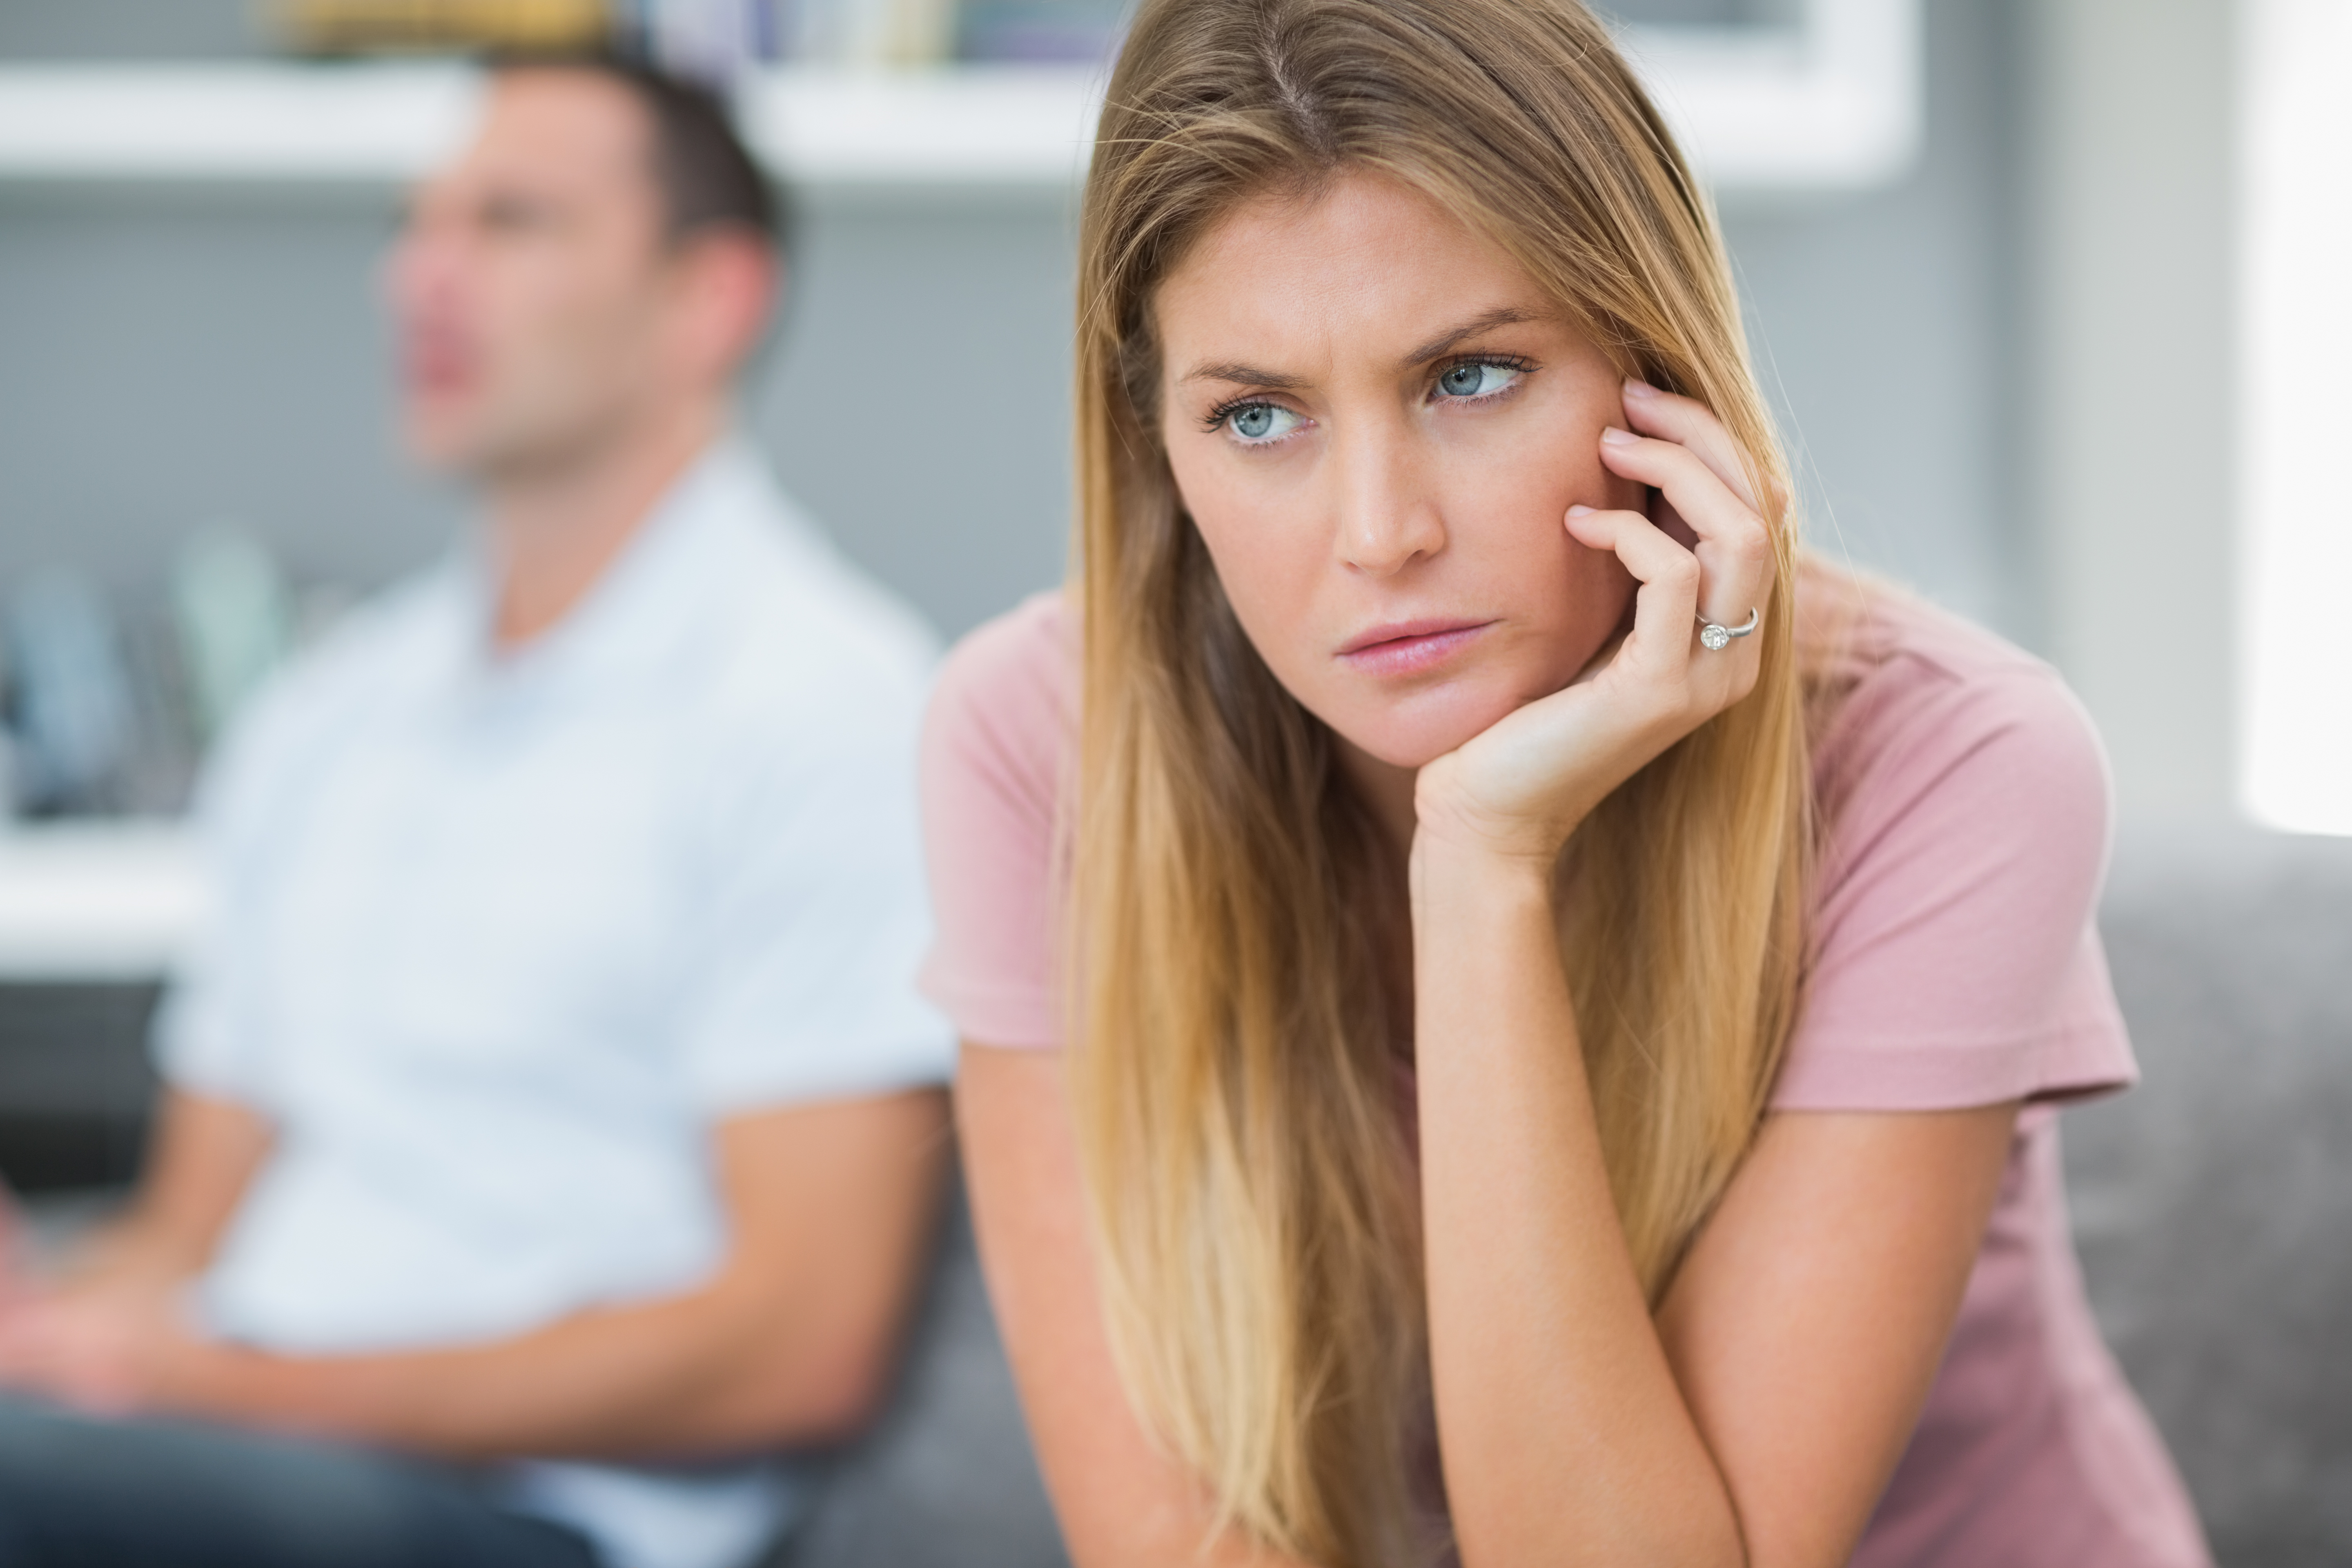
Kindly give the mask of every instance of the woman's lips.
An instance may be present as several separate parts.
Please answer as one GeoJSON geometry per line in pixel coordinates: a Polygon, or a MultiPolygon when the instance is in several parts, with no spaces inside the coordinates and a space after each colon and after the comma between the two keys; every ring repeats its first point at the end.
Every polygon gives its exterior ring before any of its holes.
{"type": "Polygon", "coordinates": [[[1450,619],[1398,623],[1373,628],[1340,648],[1339,657],[1357,671],[1381,677],[1419,674],[1436,668],[1466,647],[1495,622],[1450,619]]]}

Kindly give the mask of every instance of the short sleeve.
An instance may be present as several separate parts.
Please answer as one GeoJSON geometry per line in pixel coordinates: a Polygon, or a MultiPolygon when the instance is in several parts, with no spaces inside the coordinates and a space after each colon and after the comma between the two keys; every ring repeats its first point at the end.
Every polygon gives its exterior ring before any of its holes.
{"type": "Polygon", "coordinates": [[[1827,816],[1812,927],[1812,955],[1803,1011],[1772,1100],[1778,1110],[1912,1110],[2071,1097],[2128,1085],[2137,1074],[2095,931],[2095,913],[2107,849],[2108,785],[2104,758],[2087,717],[2053,673],[1979,633],[1961,628],[1982,644],[1973,658],[1931,662],[1900,654],[1853,694],[1816,772],[1827,816]]]}
{"type": "Polygon", "coordinates": [[[817,721],[802,726],[790,753],[761,759],[718,781],[702,864],[708,883],[694,919],[694,962],[685,977],[681,1019],[685,1079],[698,1108],[719,1117],[793,1101],[856,1097],[944,1081],[951,1072],[951,1042],[942,1019],[917,994],[914,976],[931,930],[921,872],[914,780],[919,689],[835,702],[817,721]]]}
{"type": "Polygon", "coordinates": [[[281,836],[275,832],[289,774],[298,771],[306,745],[299,715],[300,675],[268,688],[222,738],[198,783],[192,818],[204,890],[203,913],[190,946],[175,963],[152,1027],[150,1048],[162,1079],[177,1089],[262,1110],[270,1110],[273,1078],[267,994],[264,903],[269,862],[281,836]]]}
{"type": "Polygon", "coordinates": [[[925,993],[945,1008],[963,1039],[998,1047],[1053,1047],[1063,1040],[1053,936],[1059,791],[1068,771],[1075,717],[1075,664],[1067,616],[1058,597],[1046,595],[974,632],[951,653],[935,691],[926,726],[921,767],[925,844],[939,933],[922,973],[925,993]]]}

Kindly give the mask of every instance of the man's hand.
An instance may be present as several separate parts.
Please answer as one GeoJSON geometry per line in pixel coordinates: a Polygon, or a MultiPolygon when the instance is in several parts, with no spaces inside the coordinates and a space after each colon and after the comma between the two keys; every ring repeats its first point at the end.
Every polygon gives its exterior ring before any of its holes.
{"type": "Polygon", "coordinates": [[[47,1276],[26,1271],[18,1256],[20,1222],[12,1211],[0,1223],[0,1247],[11,1256],[0,1289],[0,1387],[30,1392],[88,1413],[117,1415],[190,1405],[207,1365],[226,1352],[192,1333],[180,1310],[179,1292],[203,1268],[272,1142],[271,1127],[258,1113],[239,1105],[173,1089],[163,1096],[140,1190],[121,1217],[98,1231],[47,1276]]]}
{"type": "Polygon", "coordinates": [[[0,1385],[33,1393],[87,1414],[121,1415],[168,1406],[194,1373],[205,1349],[183,1325],[174,1291],[147,1281],[95,1280],[60,1289],[35,1288],[14,1295],[0,1310],[0,1385]]]}

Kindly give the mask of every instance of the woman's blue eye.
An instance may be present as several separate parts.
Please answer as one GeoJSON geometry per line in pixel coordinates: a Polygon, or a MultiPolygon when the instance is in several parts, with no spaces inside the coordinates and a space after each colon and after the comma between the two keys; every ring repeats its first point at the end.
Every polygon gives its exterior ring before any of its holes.
{"type": "Polygon", "coordinates": [[[1439,391],[1449,397],[1464,398],[1486,395],[1498,392],[1513,384],[1522,373],[1517,369],[1496,363],[1472,362],[1455,365],[1444,372],[1438,379],[1439,391]]]}
{"type": "Polygon", "coordinates": [[[1267,444],[1290,433],[1302,422],[1299,416],[1277,405],[1265,403],[1253,403],[1230,410],[1225,420],[1234,435],[1248,444],[1267,444]]]}

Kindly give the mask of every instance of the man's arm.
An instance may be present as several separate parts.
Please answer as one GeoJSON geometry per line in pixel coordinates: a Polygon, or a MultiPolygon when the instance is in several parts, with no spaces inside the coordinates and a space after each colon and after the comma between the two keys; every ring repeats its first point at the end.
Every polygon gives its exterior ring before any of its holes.
{"type": "Polygon", "coordinates": [[[164,1289],[202,1270],[270,1148],[274,1133],[267,1118],[246,1106],[170,1088],[163,1094],[146,1155],[146,1167],[130,1206],[66,1262],[58,1284],[64,1294],[116,1288],[164,1289]]]}
{"type": "Polygon", "coordinates": [[[900,1331],[927,1254],[947,1151],[945,1095],[927,1090],[772,1110],[720,1123],[715,1141],[731,1227],[730,1252],[717,1276],[696,1290],[650,1302],[583,1312],[515,1339],[446,1350],[349,1357],[284,1357],[229,1345],[185,1344],[165,1359],[150,1401],[191,1414],[323,1433],[447,1456],[674,1457],[836,1439],[860,1426],[886,1389],[900,1331]]]}

